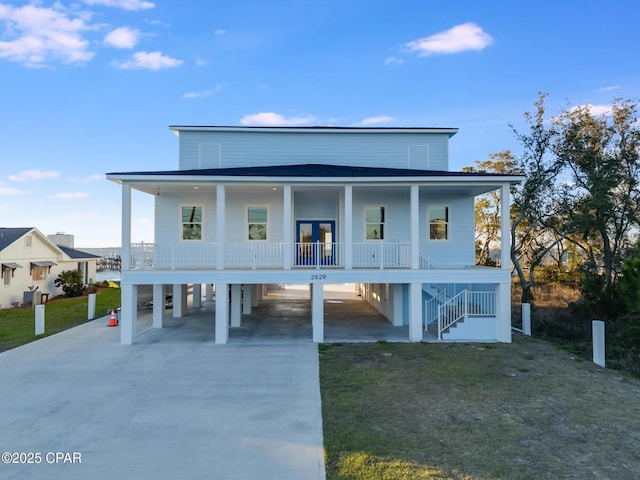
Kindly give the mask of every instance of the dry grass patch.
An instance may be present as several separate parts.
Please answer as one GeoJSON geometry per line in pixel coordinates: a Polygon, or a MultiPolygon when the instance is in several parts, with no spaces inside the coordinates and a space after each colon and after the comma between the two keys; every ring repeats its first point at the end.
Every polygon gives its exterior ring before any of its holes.
{"type": "Polygon", "coordinates": [[[640,479],[640,457],[636,454],[640,440],[640,382],[581,361],[545,342],[518,336],[512,344],[471,345],[467,344],[368,344],[321,346],[321,386],[328,479],[541,479],[545,478],[582,479],[603,478],[640,479]]]}

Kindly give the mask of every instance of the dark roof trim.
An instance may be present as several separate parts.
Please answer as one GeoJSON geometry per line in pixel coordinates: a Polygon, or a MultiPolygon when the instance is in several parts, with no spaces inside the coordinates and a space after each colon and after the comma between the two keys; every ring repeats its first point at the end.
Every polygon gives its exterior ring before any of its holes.
{"type": "Polygon", "coordinates": [[[100,256],[74,249],[61,245],[56,246],[61,250],[68,256],[72,259],[87,259],[100,258],[100,256]]]}
{"type": "Polygon", "coordinates": [[[407,177],[461,177],[465,178],[476,177],[505,177],[514,176],[497,173],[459,172],[432,170],[405,169],[393,168],[342,166],[319,164],[302,164],[296,165],[245,167],[183,170],[135,172],[120,172],[110,173],[106,175],[120,176],[124,175],[139,176],[185,176],[208,177],[287,177],[330,178],[361,177],[359,178],[394,177],[400,178],[407,177]]]}
{"type": "Polygon", "coordinates": [[[230,132],[292,132],[331,133],[381,133],[385,132],[394,133],[447,133],[450,137],[458,133],[458,128],[444,127],[351,127],[329,126],[217,126],[195,125],[170,125],[169,129],[175,133],[182,131],[207,131],[230,132]]]}

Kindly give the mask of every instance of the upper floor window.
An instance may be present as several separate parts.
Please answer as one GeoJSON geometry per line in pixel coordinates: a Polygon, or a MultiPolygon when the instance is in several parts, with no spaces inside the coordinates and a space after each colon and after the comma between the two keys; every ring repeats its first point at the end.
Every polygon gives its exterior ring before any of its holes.
{"type": "Polygon", "coordinates": [[[267,240],[268,234],[268,220],[269,214],[267,206],[247,206],[248,240],[267,240]]]}
{"type": "Polygon", "coordinates": [[[203,227],[203,206],[181,206],[181,216],[182,240],[202,240],[203,236],[202,226],[203,227]]]}
{"type": "Polygon", "coordinates": [[[365,232],[367,240],[384,240],[385,220],[385,206],[369,206],[365,208],[365,232]]]}
{"type": "Polygon", "coordinates": [[[433,206],[428,209],[429,239],[430,240],[448,240],[449,236],[449,207],[445,206],[433,206]]]}
{"type": "Polygon", "coordinates": [[[32,236],[28,235],[25,238],[25,247],[27,248],[31,248],[32,246],[32,236]]]}

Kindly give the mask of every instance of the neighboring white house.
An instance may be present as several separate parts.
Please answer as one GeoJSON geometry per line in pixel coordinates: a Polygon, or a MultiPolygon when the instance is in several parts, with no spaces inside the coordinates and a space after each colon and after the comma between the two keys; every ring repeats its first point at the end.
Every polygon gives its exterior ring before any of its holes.
{"type": "Polygon", "coordinates": [[[501,192],[501,211],[509,212],[509,186],[524,180],[521,176],[449,171],[449,140],[458,130],[449,128],[237,127],[171,126],[179,141],[178,170],[110,173],[106,177],[122,185],[122,286],[121,343],[130,344],[136,342],[136,298],[139,285],[154,285],[154,327],[161,327],[164,285],[172,285],[174,297],[174,316],[183,316],[186,285],[215,284],[217,295],[215,311],[215,342],[226,343],[230,326],[240,325],[243,306],[255,301],[256,285],[310,283],[313,341],[324,341],[323,284],[359,283],[364,297],[396,326],[409,325],[409,341],[422,341],[427,334],[436,338],[507,342],[511,341],[509,230],[508,216],[502,220],[502,237],[507,243],[501,252],[500,267],[475,267],[474,234],[474,197],[493,190],[501,192]],[[155,197],[155,235],[153,244],[131,243],[132,189],[155,197]]]}
{"type": "Polygon", "coordinates": [[[55,287],[54,282],[60,273],[66,270],[80,270],[83,274],[85,284],[91,283],[95,277],[97,256],[70,248],[56,245],[36,228],[0,228],[0,308],[10,308],[24,303],[33,301],[31,291],[37,292],[37,296],[44,295],[45,298],[63,294],[62,289],[55,287]]]}

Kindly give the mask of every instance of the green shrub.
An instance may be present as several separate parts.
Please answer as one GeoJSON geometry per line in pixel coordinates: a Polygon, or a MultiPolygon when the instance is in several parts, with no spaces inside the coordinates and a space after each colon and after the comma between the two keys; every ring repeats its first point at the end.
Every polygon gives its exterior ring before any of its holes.
{"type": "Polygon", "coordinates": [[[61,287],[66,297],[77,297],[83,295],[84,291],[84,286],[82,273],[78,270],[68,270],[63,272],[54,280],[54,285],[57,287],[61,287]]]}

